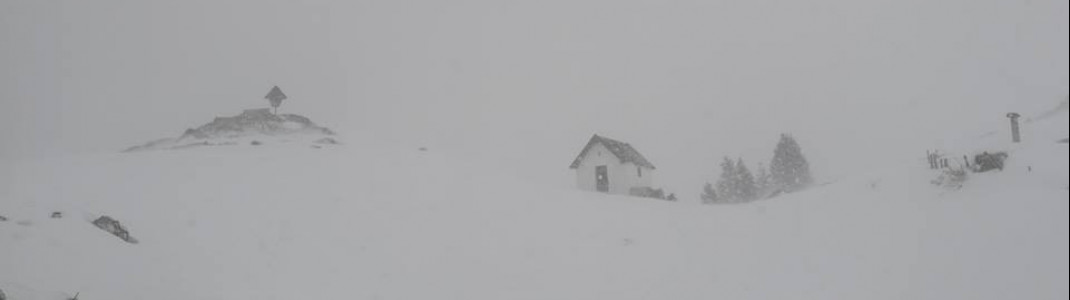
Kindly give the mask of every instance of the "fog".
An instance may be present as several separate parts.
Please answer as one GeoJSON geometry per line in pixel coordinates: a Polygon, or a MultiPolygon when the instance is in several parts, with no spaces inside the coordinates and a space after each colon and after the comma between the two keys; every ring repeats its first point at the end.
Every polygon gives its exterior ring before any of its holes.
{"type": "Polygon", "coordinates": [[[1066,97],[1068,77],[1068,2],[1053,0],[1017,1],[940,0],[576,1],[98,1],[0,0],[0,156],[2,160],[115,151],[150,140],[177,135],[184,129],[249,108],[267,107],[263,95],[276,84],[290,96],[279,112],[299,113],[344,135],[362,133],[408,145],[511,164],[517,175],[570,184],[569,164],[593,133],[630,142],[659,168],[658,184],[690,198],[717,175],[717,163],[723,156],[744,157],[752,167],[769,159],[780,132],[796,135],[821,181],[834,181],[887,156],[919,155],[917,145],[1002,128],[1007,110],[1031,114],[1056,105],[1066,97]]]}

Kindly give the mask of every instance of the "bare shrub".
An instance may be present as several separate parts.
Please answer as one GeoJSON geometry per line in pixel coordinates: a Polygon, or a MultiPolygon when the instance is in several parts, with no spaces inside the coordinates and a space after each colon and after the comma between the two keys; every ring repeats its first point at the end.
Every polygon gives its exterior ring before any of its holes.
{"type": "Polygon", "coordinates": [[[950,189],[961,189],[969,177],[969,172],[964,168],[959,167],[955,168],[947,168],[942,170],[937,178],[930,182],[935,185],[950,189]]]}

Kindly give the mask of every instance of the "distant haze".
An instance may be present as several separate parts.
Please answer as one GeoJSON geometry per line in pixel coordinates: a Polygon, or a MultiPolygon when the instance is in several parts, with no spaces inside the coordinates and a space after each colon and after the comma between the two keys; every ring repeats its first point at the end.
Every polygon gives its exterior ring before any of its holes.
{"type": "Polygon", "coordinates": [[[263,96],[276,84],[289,96],[279,112],[301,114],[344,135],[369,134],[404,145],[515,164],[515,175],[569,185],[568,164],[595,132],[631,143],[659,168],[657,182],[682,195],[696,197],[704,181],[715,179],[720,156],[744,157],[753,168],[770,158],[779,133],[788,132],[798,137],[820,180],[835,180],[877,158],[914,154],[916,145],[1003,128],[1005,112],[1039,113],[1066,100],[1068,76],[1068,2],[1064,0],[999,1],[979,0],[715,0],[377,1],[109,1],[0,0],[0,160],[115,151],[156,138],[175,136],[212,118],[268,106],[263,96]]]}

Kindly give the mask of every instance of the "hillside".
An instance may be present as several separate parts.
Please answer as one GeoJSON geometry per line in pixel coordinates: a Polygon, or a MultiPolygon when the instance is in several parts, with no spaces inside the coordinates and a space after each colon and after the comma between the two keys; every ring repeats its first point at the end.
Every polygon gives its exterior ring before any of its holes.
{"type": "Polygon", "coordinates": [[[363,140],[357,143],[314,150],[302,144],[276,144],[263,147],[211,147],[6,163],[0,176],[0,230],[0,286],[11,299],[57,299],[53,295],[81,293],[79,299],[634,299],[1066,299],[1068,266],[1067,145],[1048,144],[1016,150],[1005,172],[976,175],[959,191],[949,191],[927,183],[935,175],[916,160],[888,163],[889,168],[792,195],[744,206],[705,206],[585,193],[514,179],[496,168],[409,147],[363,140]],[[103,214],[119,219],[141,243],[129,245],[89,224],[103,214]],[[62,219],[49,218],[56,210],[65,213],[62,219]]]}
{"type": "Polygon", "coordinates": [[[267,140],[277,143],[290,143],[295,141],[317,144],[333,144],[338,142],[330,137],[336,135],[330,129],[319,126],[306,117],[293,114],[275,115],[268,109],[250,109],[237,116],[216,118],[211,122],[195,128],[187,129],[180,137],[160,139],[141,145],[128,148],[123,152],[133,152],[155,150],[172,150],[211,146],[262,145],[267,140]]]}

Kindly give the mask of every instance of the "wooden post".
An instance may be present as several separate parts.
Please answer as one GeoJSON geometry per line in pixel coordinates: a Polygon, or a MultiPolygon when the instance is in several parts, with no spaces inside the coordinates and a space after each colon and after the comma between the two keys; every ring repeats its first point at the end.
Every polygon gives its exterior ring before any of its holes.
{"type": "Polygon", "coordinates": [[[932,156],[931,151],[927,150],[926,153],[927,160],[930,167],[931,170],[933,166],[932,156]]]}
{"type": "Polygon", "coordinates": [[[928,150],[927,149],[926,154],[927,160],[930,166],[931,169],[932,167],[932,156],[930,151],[928,150]]]}

